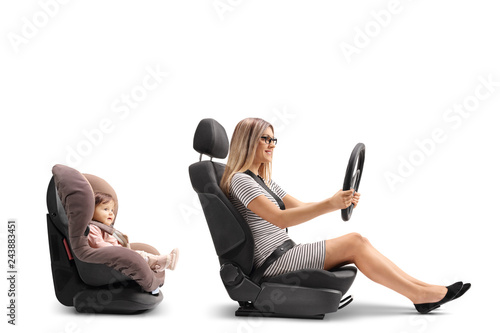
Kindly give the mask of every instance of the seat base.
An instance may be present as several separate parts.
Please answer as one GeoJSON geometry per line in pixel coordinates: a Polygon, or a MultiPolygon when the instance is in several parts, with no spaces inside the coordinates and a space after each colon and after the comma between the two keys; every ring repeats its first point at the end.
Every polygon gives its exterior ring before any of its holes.
{"type": "Polygon", "coordinates": [[[311,315],[285,314],[281,313],[263,312],[258,310],[254,307],[253,303],[247,302],[240,306],[235,312],[235,316],[254,317],[267,317],[290,318],[313,319],[323,319],[325,314],[311,315]]]}
{"type": "Polygon", "coordinates": [[[73,300],[76,311],[82,313],[106,313],[125,314],[140,313],[154,308],[162,301],[163,295],[160,290],[156,296],[146,292],[142,292],[132,289],[126,288],[117,292],[106,288],[88,288],[76,294],[73,300]]]}

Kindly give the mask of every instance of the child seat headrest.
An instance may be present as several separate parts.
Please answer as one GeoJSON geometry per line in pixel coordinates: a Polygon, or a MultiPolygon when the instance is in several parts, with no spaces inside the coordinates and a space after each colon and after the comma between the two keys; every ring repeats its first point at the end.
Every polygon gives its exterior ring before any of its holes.
{"type": "Polygon", "coordinates": [[[193,143],[193,147],[198,153],[207,155],[211,157],[220,158],[224,158],[227,156],[229,148],[229,141],[224,127],[214,119],[208,118],[201,120],[197,127],[194,137],[193,143]]]}
{"type": "Polygon", "coordinates": [[[101,178],[98,177],[94,175],[88,174],[82,174],[90,184],[94,194],[98,192],[106,193],[112,196],[115,205],[114,210],[115,219],[113,223],[116,221],[116,218],[118,210],[118,199],[116,194],[114,190],[111,186],[111,185],[101,178]]]}

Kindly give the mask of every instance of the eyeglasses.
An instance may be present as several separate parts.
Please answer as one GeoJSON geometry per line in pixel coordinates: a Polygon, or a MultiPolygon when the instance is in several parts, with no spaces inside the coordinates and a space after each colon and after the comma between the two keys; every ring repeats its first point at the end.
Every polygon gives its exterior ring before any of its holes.
{"type": "Polygon", "coordinates": [[[273,138],[269,136],[262,136],[261,139],[263,139],[266,144],[271,144],[271,142],[273,142],[275,146],[277,143],[277,138],[273,138]]]}

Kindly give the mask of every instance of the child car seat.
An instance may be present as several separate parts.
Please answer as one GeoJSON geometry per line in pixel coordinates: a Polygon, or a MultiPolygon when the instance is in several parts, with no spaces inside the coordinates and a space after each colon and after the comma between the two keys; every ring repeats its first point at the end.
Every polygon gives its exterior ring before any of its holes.
{"type": "MultiPolygon", "coordinates": [[[[74,306],[78,312],[114,313],[134,313],[154,308],[164,299],[161,290],[154,295],[150,292],[163,285],[165,272],[156,273],[152,271],[144,259],[136,252],[120,246],[113,246],[101,248],[93,248],[89,246],[87,237],[95,206],[94,192],[104,192],[112,195],[115,201],[115,217],[118,211],[118,200],[115,192],[107,182],[96,176],[81,173],[74,169],[63,165],[56,165],[52,168],[53,176],[48,186],[47,199],[48,212],[47,219],[49,244],[53,279],[56,296],[60,303],[67,306],[74,306]]],[[[132,249],[145,251],[155,254],[159,254],[157,250],[147,244],[131,243],[132,249]]]]}
{"type": "Polygon", "coordinates": [[[200,161],[191,165],[189,171],[192,186],[198,194],[219,260],[221,279],[231,299],[238,301],[240,306],[234,315],[241,316],[255,315],[260,316],[323,318],[325,313],[335,312],[352,301],[352,298],[341,299],[353,283],[357,270],[353,265],[327,271],[318,269],[303,269],[263,279],[257,276],[262,269],[256,271],[253,267],[254,241],[249,226],[222,191],[219,185],[225,168],[224,164],[212,161],[212,157],[224,159],[228,155],[229,142],[224,128],[215,119],[203,119],[196,129],[193,145],[195,150],[200,154],[200,161]],[[202,154],[210,156],[210,160],[202,161],[202,154]]]}

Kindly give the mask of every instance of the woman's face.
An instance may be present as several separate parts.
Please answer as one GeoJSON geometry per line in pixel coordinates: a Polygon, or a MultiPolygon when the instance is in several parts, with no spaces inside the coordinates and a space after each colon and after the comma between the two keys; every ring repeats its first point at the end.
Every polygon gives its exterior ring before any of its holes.
{"type": "MultiPolygon", "coordinates": [[[[272,140],[269,144],[265,142],[265,139],[261,138],[259,138],[259,144],[258,144],[254,159],[254,164],[259,163],[259,164],[263,163],[272,162],[273,152],[275,145],[273,141],[272,140]]],[[[264,132],[261,137],[265,137],[274,138],[274,134],[270,126],[264,132]]]]}

